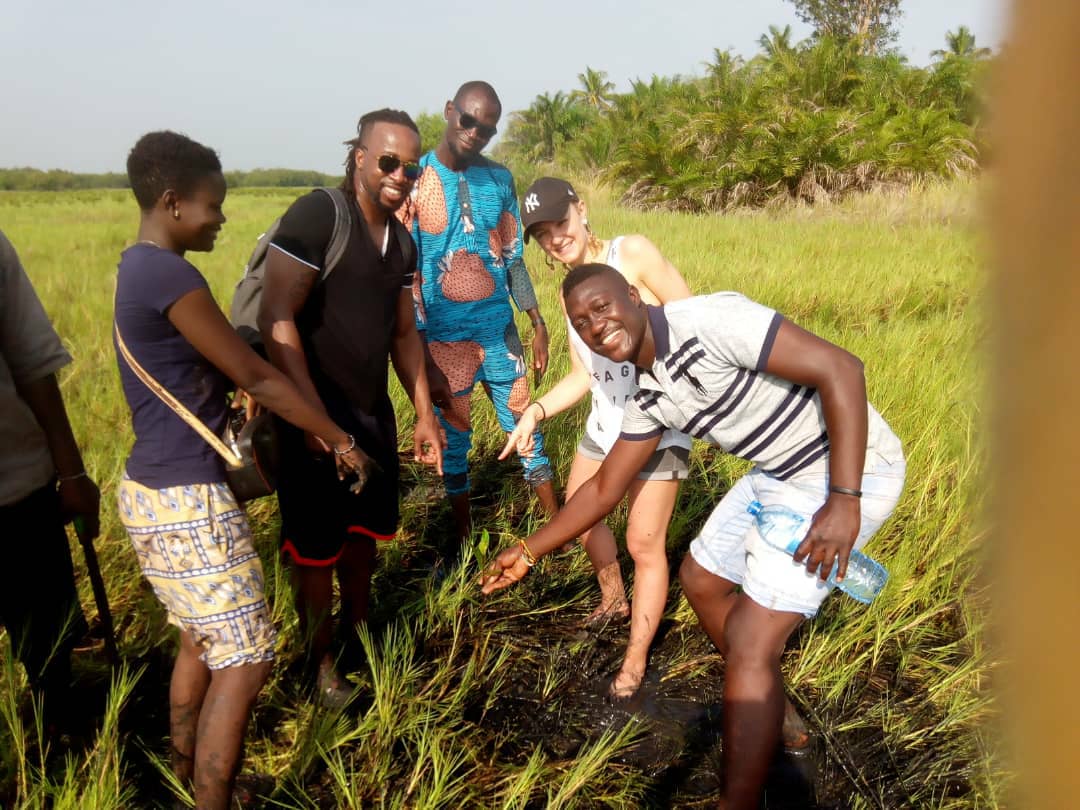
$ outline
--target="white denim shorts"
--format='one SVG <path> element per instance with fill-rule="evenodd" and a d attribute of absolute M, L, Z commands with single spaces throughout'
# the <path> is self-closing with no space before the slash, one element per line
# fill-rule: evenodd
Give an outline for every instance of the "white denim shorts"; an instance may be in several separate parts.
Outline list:
<path fill-rule="evenodd" d="M 718 576 L 741 585 L 744 592 L 759 605 L 777 611 L 800 613 L 808 618 L 813 617 L 832 588 L 806 569 L 805 562 L 797 564 L 790 555 L 767 544 L 757 532 L 753 517 L 745 509 L 755 499 L 764 505 L 783 504 L 805 516 L 808 522 L 828 497 L 828 476 L 824 474 L 797 477 L 788 481 L 780 481 L 755 468 L 737 482 L 716 507 L 690 547 L 691 556 L 702 568 Z M 902 452 L 898 448 L 885 454 L 869 449 L 861 489 L 861 524 L 854 548 L 863 547 L 891 514 L 902 492 L 906 468 Z"/>

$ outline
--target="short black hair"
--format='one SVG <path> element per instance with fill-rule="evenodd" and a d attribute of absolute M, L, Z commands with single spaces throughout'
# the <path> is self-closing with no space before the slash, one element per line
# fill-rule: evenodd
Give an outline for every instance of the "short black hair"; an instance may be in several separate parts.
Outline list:
<path fill-rule="evenodd" d="M 346 170 L 345 178 L 341 187 L 344 191 L 352 191 L 355 168 L 355 152 L 362 144 L 366 134 L 378 123 L 385 123 L 404 126 L 415 132 L 419 138 L 420 133 L 417 125 L 408 113 L 388 108 L 383 108 L 364 114 L 359 120 L 357 126 L 357 136 L 344 142 L 349 148 L 344 165 Z"/>
<path fill-rule="evenodd" d="M 453 103 L 457 104 L 461 102 L 464 97 L 473 93 L 480 93 L 486 95 L 490 101 L 499 107 L 500 113 L 502 109 L 501 101 L 493 87 L 488 82 L 479 80 L 475 80 L 464 83 L 460 86 L 453 98 Z"/>
<path fill-rule="evenodd" d="M 149 132 L 140 137 L 128 155 L 126 167 L 131 188 L 141 209 L 147 211 L 153 208 L 157 201 L 166 190 L 173 189 L 178 195 L 183 196 L 192 191 L 198 183 L 208 175 L 221 172 L 221 164 L 217 154 L 214 150 L 182 134 L 167 130 Z"/>
<path fill-rule="evenodd" d="M 576 287 L 588 280 L 600 276 L 610 276 L 618 280 L 620 289 L 628 290 L 630 286 L 623 275 L 611 266 L 603 263 L 587 263 L 572 269 L 565 277 L 562 283 L 562 294 L 564 301 Z"/>

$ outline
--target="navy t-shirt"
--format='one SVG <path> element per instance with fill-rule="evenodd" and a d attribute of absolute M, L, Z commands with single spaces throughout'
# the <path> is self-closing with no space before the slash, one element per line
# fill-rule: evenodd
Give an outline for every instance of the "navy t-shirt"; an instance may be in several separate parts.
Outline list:
<path fill-rule="evenodd" d="M 147 372 L 219 436 L 224 428 L 232 382 L 195 350 L 166 316 L 171 305 L 191 291 L 209 286 L 195 266 L 173 252 L 146 244 L 137 244 L 124 251 L 119 264 L 115 304 L 115 321 L 130 353 Z M 217 452 L 137 377 L 117 349 L 117 357 L 123 390 L 132 414 L 135 442 L 125 467 L 129 477 L 146 487 L 157 488 L 224 481 L 224 464 Z"/>

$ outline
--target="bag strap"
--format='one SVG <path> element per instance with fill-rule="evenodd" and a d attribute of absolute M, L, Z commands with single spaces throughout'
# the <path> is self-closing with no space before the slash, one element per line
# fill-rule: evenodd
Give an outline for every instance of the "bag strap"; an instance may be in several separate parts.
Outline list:
<path fill-rule="evenodd" d="M 394 215 L 389 215 L 393 222 L 399 250 L 406 269 L 415 261 L 415 255 L 410 261 L 410 248 L 415 252 L 415 244 L 412 238 L 411 231 Z"/>
<path fill-rule="evenodd" d="M 343 256 L 348 243 L 351 229 L 351 219 L 348 200 L 341 188 L 320 187 L 314 190 L 326 193 L 332 200 L 334 207 L 334 222 L 332 226 L 331 236 L 327 246 L 323 269 L 319 281 L 325 280 Z M 270 239 L 264 239 L 271 230 L 275 230 L 280 224 L 280 216 L 267 231 L 261 234 L 257 243 L 245 266 L 245 276 L 264 261 L 270 245 Z"/>
<path fill-rule="evenodd" d="M 217 436 L 195 415 L 166 389 L 135 360 L 122 338 L 118 325 L 114 321 L 114 332 L 118 346 L 125 360 L 136 375 L 152 392 L 205 440 L 224 460 L 231 467 L 242 467 L 242 459 Z"/>
<path fill-rule="evenodd" d="M 330 197 L 334 205 L 335 217 L 331 237 L 327 247 L 323 270 L 319 280 L 324 281 L 340 261 L 348 244 L 351 228 L 351 214 L 348 200 L 343 190 L 339 188 L 325 187 L 319 189 Z"/>
<path fill-rule="evenodd" d="M 335 211 L 335 220 L 330 241 L 327 247 L 324 268 L 319 280 L 324 282 L 343 257 L 349 241 L 352 224 L 349 199 L 345 192 L 339 187 L 324 187 L 317 189 L 324 192 L 333 200 Z M 412 238 L 411 232 L 395 216 L 391 216 L 399 251 L 406 266 L 410 265 L 410 254 L 409 249 Z"/>

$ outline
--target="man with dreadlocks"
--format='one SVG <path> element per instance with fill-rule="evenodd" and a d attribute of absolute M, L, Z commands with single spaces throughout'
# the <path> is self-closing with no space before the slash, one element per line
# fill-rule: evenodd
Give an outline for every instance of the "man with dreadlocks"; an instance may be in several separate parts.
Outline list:
<path fill-rule="evenodd" d="M 278 485 L 282 552 L 291 563 L 297 609 L 320 701 L 333 707 L 342 704 L 351 693 L 339 674 L 355 659 L 357 625 L 366 621 L 376 541 L 392 539 L 398 523 L 398 475 L 397 428 L 388 390 L 387 356 L 418 414 L 414 433 L 415 457 L 441 469 L 442 439 L 429 394 L 423 345 L 414 324 L 411 288 L 417 255 L 409 234 L 392 214 L 406 200 L 419 173 L 420 139 L 416 125 L 405 112 L 383 109 L 362 116 L 349 146 L 343 190 L 349 202 L 350 228 L 347 247 L 331 273 L 320 279 L 335 222 L 335 204 L 329 195 L 316 191 L 297 199 L 283 216 L 268 252 L 258 323 L 271 360 L 291 378 L 310 401 L 324 408 L 382 468 L 357 495 L 338 479 L 332 457 L 317 438 L 282 424 L 283 465 Z M 339 665 L 331 651 L 333 570 L 337 570 L 345 635 L 344 657 Z"/>

